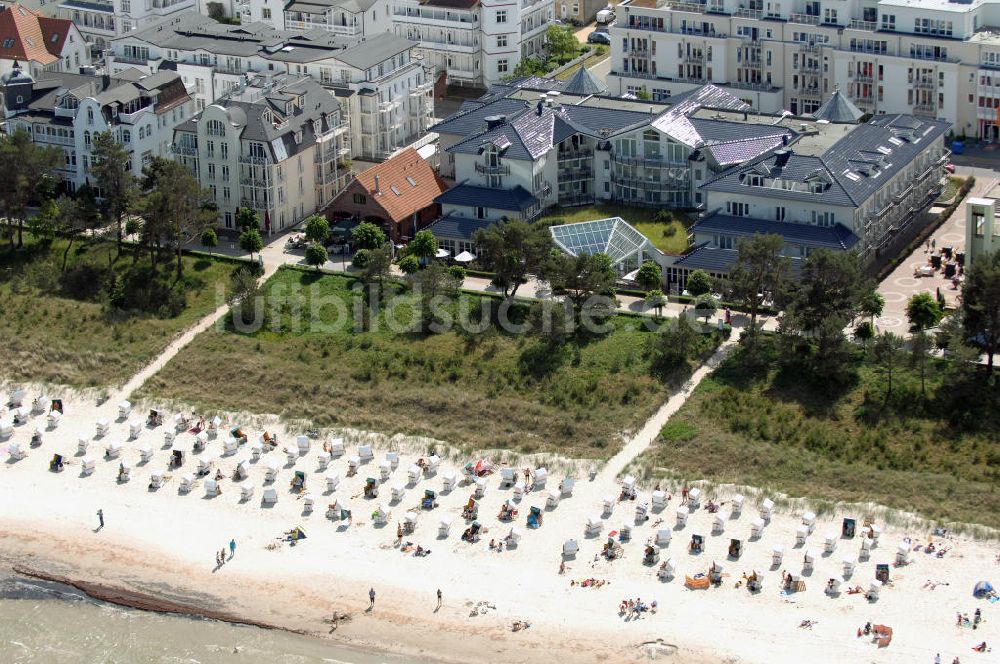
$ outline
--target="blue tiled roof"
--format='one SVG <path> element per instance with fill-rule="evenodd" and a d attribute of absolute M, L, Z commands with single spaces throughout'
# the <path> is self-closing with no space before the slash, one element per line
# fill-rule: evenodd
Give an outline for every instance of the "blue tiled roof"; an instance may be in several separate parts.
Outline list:
<path fill-rule="evenodd" d="M 529 108 L 529 102 L 519 99 L 501 98 L 489 103 L 466 102 L 459 112 L 448 117 L 429 129 L 429 131 L 466 136 L 473 135 L 485 131 L 486 127 L 485 117 L 500 115 L 506 115 L 509 119 Z"/>
<path fill-rule="evenodd" d="M 738 252 L 734 250 L 723 249 L 703 244 L 696 247 L 686 254 L 675 261 L 673 266 L 690 270 L 700 269 L 710 273 L 721 274 L 727 274 L 738 259 Z M 798 277 L 802 262 L 800 258 L 792 257 L 790 261 L 793 275 Z"/>
<path fill-rule="evenodd" d="M 824 227 L 754 218 L 738 217 L 719 214 L 715 214 L 697 222 L 690 230 L 693 233 L 708 233 L 735 236 L 752 236 L 758 234 L 776 234 L 782 236 L 786 242 L 807 247 L 841 250 L 851 249 L 858 241 L 858 237 L 846 227 L 838 223 L 831 227 Z"/>
<path fill-rule="evenodd" d="M 470 240 L 477 230 L 486 228 L 494 223 L 492 220 L 461 217 L 456 215 L 446 215 L 431 224 L 428 229 L 438 238 Z"/>
<path fill-rule="evenodd" d="M 502 190 L 470 185 L 462 183 L 455 186 L 440 195 L 435 199 L 435 203 L 511 211 L 523 211 L 538 204 L 538 199 L 525 189 L 520 186 L 507 190 Z"/>

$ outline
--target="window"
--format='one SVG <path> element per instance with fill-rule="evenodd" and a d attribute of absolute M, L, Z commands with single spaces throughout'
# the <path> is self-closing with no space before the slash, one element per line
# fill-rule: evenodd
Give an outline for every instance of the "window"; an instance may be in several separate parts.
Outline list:
<path fill-rule="evenodd" d="M 882 14 L 881 27 L 882 30 L 893 31 L 895 30 L 895 15 Z"/>
<path fill-rule="evenodd" d="M 727 212 L 734 216 L 741 217 L 749 216 L 749 204 L 747 203 L 734 202 L 728 201 L 727 204 Z"/>
<path fill-rule="evenodd" d="M 733 249 L 733 240 L 732 236 L 718 236 L 718 244 L 719 248 L 726 249 Z"/>
<path fill-rule="evenodd" d="M 126 20 L 122 20 L 122 31 L 124 32 L 128 32 L 132 30 L 132 25 L 131 21 Z"/>
<path fill-rule="evenodd" d="M 121 0 L 121 11 L 126 13 L 131 11 L 130 2 L 130 0 Z"/>
<path fill-rule="evenodd" d="M 507 10 L 496 10 L 496 23 L 507 23 Z"/>
<path fill-rule="evenodd" d="M 366 195 L 362 194 L 355 193 L 353 197 L 353 202 L 358 205 L 365 205 L 367 201 Z"/>
<path fill-rule="evenodd" d="M 778 206 L 776 209 L 776 214 L 775 219 L 778 221 L 785 221 L 786 208 L 782 206 Z"/>
<path fill-rule="evenodd" d="M 271 9 L 267 8 L 262 8 L 262 12 L 261 15 L 262 19 L 269 20 L 273 17 L 272 16 Z"/>
<path fill-rule="evenodd" d="M 230 200 L 231 196 L 231 192 L 230 187 L 227 186 L 223 188 L 223 196 L 226 201 Z"/>
<path fill-rule="evenodd" d="M 507 73 L 508 69 L 508 59 L 501 59 L 497 61 L 497 69 L 498 73 Z"/>
<path fill-rule="evenodd" d="M 85 131 L 84 134 L 84 144 L 89 147 L 91 144 L 91 134 L 89 131 Z"/>
<path fill-rule="evenodd" d="M 123 129 L 122 138 L 123 143 L 130 143 L 131 141 L 131 133 L 128 129 L 124 130 Z"/>
<path fill-rule="evenodd" d="M 144 139 L 145 137 L 145 131 L 143 127 L 140 127 L 139 130 L 138 136 L 140 141 Z"/>
<path fill-rule="evenodd" d="M 222 168 L 222 179 L 226 181 L 230 181 L 230 170 L 228 165 L 223 165 Z"/>
<path fill-rule="evenodd" d="M 209 120 L 207 123 L 207 134 L 211 136 L 220 136 L 224 137 L 226 135 L 226 131 L 224 123 L 218 120 Z"/>
<path fill-rule="evenodd" d="M 502 35 L 497 35 L 497 47 L 503 48 L 507 46 L 507 35 L 506 34 Z"/>
<path fill-rule="evenodd" d="M 209 163 L 207 169 L 207 175 L 208 179 L 214 180 L 216 177 L 216 167 L 214 163 Z"/>
<path fill-rule="evenodd" d="M 486 217 L 486 208 L 482 207 L 476 207 L 476 218 L 481 219 L 485 219 Z"/>
<path fill-rule="evenodd" d="M 4 40 L 3 44 L 3 48 L 8 49 L 13 47 L 14 43 L 14 39 L 10 38 L 8 38 Z"/>
<path fill-rule="evenodd" d="M 94 112 L 93 108 L 88 108 L 87 110 L 87 114 L 88 124 L 93 124 L 94 122 Z"/>
<path fill-rule="evenodd" d="M 222 159 L 228 159 L 228 144 L 223 141 L 220 145 L 220 154 Z"/>

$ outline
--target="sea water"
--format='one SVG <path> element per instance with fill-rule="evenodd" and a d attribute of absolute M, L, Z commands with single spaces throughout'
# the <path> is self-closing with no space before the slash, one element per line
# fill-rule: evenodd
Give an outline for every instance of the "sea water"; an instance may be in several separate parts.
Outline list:
<path fill-rule="evenodd" d="M 74 589 L 55 584 L 12 576 L 0 578 L 0 662 L 7 664 L 241 664 L 396 664 L 416 662 L 412 657 L 372 654 L 289 633 L 181 616 L 159 614 L 124 608 L 93 600 Z"/>

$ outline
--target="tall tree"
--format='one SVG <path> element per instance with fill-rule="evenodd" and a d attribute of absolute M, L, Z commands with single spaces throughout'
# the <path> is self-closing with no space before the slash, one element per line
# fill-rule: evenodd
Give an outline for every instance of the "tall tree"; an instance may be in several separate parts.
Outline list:
<path fill-rule="evenodd" d="M 937 301 L 930 293 L 923 292 L 914 294 L 909 300 L 907 306 L 907 316 L 912 331 L 921 331 L 936 326 L 941 319 L 943 314 Z"/>
<path fill-rule="evenodd" d="M 254 254 L 262 251 L 263 245 L 263 240 L 258 229 L 251 227 L 243 231 L 239 238 L 239 244 L 240 248 L 249 253 L 252 262 Z"/>
<path fill-rule="evenodd" d="M 610 258 L 604 254 L 583 254 L 572 256 L 553 250 L 545 264 L 542 276 L 551 284 L 553 294 L 565 296 L 573 305 L 575 311 L 579 313 L 593 296 L 598 295 L 612 297 L 615 277 Z"/>
<path fill-rule="evenodd" d="M 124 222 L 126 217 L 136 204 L 139 193 L 138 184 L 131 171 L 131 159 L 126 149 L 108 130 L 97 134 L 93 140 L 90 172 L 94 175 L 97 186 L 100 190 L 103 198 L 102 211 L 107 222 L 115 224 L 117 231 L 117 246 L 120 254 L 124 232 Z"/>
<path fill-rule="evenodd" d="M 871 283 L 864 279 L 859 259 L 853 252 L 820 250 L 811 254 L 802 265 L 800 282 L 792 297 L 788 312 L 796 319 L 799 328 L 810 333 L 830 319 L 836 319 L 843 328 L 857 316 L 863 296 L 871 290 Z"/>
<path fill-rule="evenodd" d="M 492 281 L 493 285 L 501 291 L 506 298 L 514 297 L 520 285 L 526 282 L 528 273 L 539 266 L 551 250 L 551 238 L 547 229 L 537 224 L 530 224 L 521 220 L 511 220 L 496 223 L 475 232 L 472 239 L 474 244 L 478 249 L 478 262 L 496 275 Z"/>
<path fill-rule="evenodd" d="M 16 247 L 23 247 L 23 230 L 29 204 L 33 201 L 41 203 L 41 197 L 53 194 L 52 175 L 55 169 L 64 163 L 65 156 L 61 149 L 53 147 L 40 147 L 35 145 L 27 132 L 19 130 L 12 135 L 0 136 L 0 173 L 5 174 L 0 180 L 0 213 L 7 219 L 7 223 L 15 222 L 17 231 Z M 8 228 L 11 250 L 15 249 L 14 233 Z"/>
<path fill-rule="evenodd" d="M 368 264 L 363 270 L 363 277 L 367 283 L 377 282 L 379 287 L 379 298 L 381 299 L 384 295 L 384 280 L 389 277 L 392 263 L 392 249 L 388 244 L 384 244 L 374 249 L 370 250 L 371 259 Z"/>
<path fill-rule="evenodd" d="M 919 330 L 911 336 L 910 364 L 919 370 L 921 386 L 921 395 L 926 397 L 925 386 L 925 381 L 926 367 L 929 360 L 931 352 L 934 346 L 934 342 L 931 336 L 924 330 Z"/>
<path fill-rule="evenodd" d="M 902 358 L 901 353 L 903 342 L 902 338 L 891 332 L 886 332 L 878 336 L 874 345 L 874 355 L 878 366 L 882 373 L 886 376 L 887 384 L 886 400 L 891 396 L 893 385 L 893 378 Z"/>
<path fill-rule="evenodd" d="M 987 356 L 987 377 L 992 375 L 994 363 L 994 356 L 1000 346 L 1000 251 L 975 258 L 967 272 L 963 289 L 962 308 L 965 333 Z"/>
<path fill-rule="evenodd" d="M 351 236 L 351 241 L 356 249 L 363 249 L 374 250 L 386 243 L 386 234 L 376 225 L 369 222 L 362 222 L 352 229 Z"/>
<path fill-rule="evenodd" d="M 144 170 L 144 209 L 147 216 L 152 215 L 169 240 L 174 244 L 176 260 L 176 277 L 179 281 L 183 276 L 183 246 L 193 238 L 199 238 L 203 230 L 216 222 L 217 214 L 213 197 L 209 191 L 202 188 L 189 169 L 181 163 L 154 157 L 150 166 Z"/>
<path fill-rule="evenodd" d="M 310 242 L 325 245 L 329 242 L 330 228 L 329 222 L 324 215 L 315 214 L 307 218 L 305 224 L 305 233 L 306 239 Z"/>
<path fill-rule="evenodd" d="M 884 297 L 874 288 L 871 288 L 861 296 L 859 305 L 860 313 L 868 318 L 873 328 L 875 318 L 882 315 L 885 303 Z"/>
<path fill-rule="evenodd" d="M 85 186 L 79 189 L 75 198 L 64 196 L 60 197 L 57 203 L 58 213 L 58 225 L 59 231 L 67 240 L 62 259 L 61 271 L 65 272 L 69 254 L 75 239 L 82 234 L 97 227 L 100 223 L 100 214 L 89 187 Z"/>
<path fill-rule="evenodd" d="M 784 240 L 778 235 L 756 235 L 751 238 L 739 240 L 737 247 L 737 258 L 725 283 L 728 294 L 733 300 L 741 304 L 750 314 L 750 325 L 748 329 L 748 339 L 752 342 L 757 336 L 757 318 L 763 302 L 769 299 L 776 301 L 781 300 L 791 273 L 790 261 L 781 255 Z"/>
<path fill-rule="evenodd" d="M 438 250 L 438 246 L 437 239 L 430 230 L 423 230 L 418 232 L 409 244 L 408 249 L 412 254 L 425 261 L 435 257 Z"/>
<path fill-rule="evenodd" d="M 235 221 L 236 226 L 241 232 L 252 228 L 259 232 L 261 229 L 261 221 L 259 213 L 254 208 L 242 207 L 237 210 Z"/>

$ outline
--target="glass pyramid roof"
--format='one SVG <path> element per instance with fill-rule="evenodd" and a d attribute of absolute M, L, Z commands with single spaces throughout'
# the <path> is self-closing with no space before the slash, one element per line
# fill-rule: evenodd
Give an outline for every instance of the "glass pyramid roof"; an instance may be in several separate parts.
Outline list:
<path fill-rule="evenodd" d="M 583 254 L 606 253 L 616 265 L 634 257 L 641 261 L 642 257 L 653 254 L 653 245 L 643 234 L 619 217 L 549 227 L 552 237 L 557 246 L 567 253 L 574 256 Z"/>

